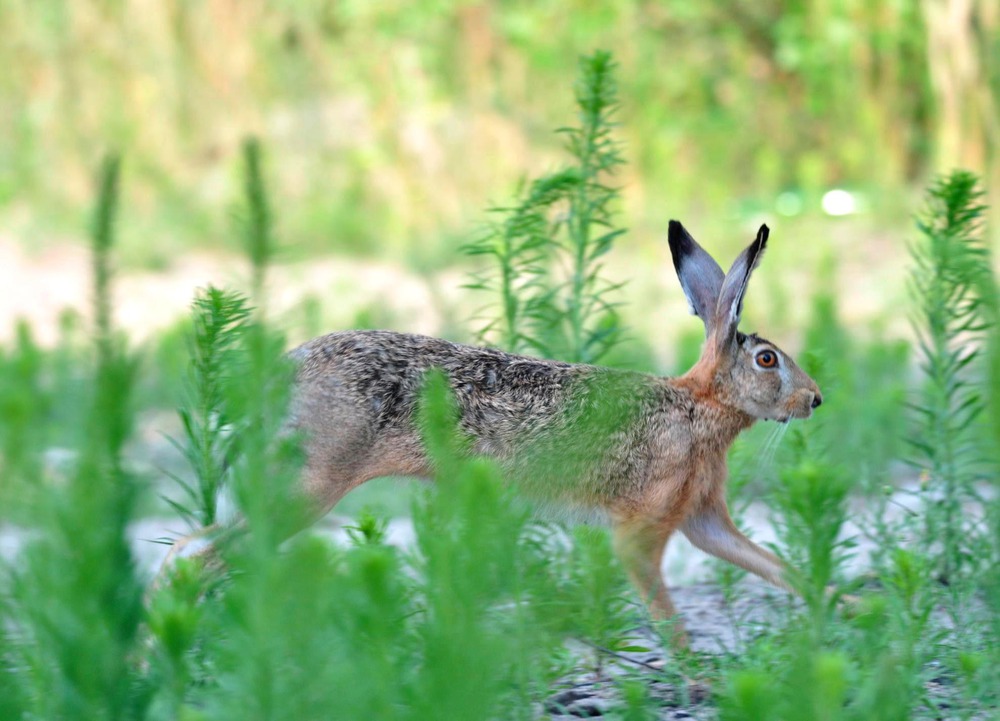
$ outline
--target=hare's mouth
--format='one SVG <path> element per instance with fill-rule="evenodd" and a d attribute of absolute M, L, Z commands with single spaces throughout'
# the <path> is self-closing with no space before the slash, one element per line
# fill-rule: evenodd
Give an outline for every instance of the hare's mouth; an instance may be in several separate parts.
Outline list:
<path fill-rule="evenodd" d="M 779 423 L 786 424 L 795 419 L 807 419 L 811 417 L 812 413 L 812 409 L 808 409 L 802 412 L 792 411 L 773 419 Z"/>
<path fill-rule="evenodd" d="M 793 411 L 786 414 L 786 415 L 779 419 L 779 422 L 786 423 L 793 419 L 798 419 L 805 420 L 811 418 L 813 412 L 811 408 L 807 408 L 800 411 Z"/>

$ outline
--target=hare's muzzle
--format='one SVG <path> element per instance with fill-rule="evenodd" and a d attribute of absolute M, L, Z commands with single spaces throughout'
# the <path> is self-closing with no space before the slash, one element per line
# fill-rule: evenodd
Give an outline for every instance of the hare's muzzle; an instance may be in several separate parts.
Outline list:
<path fill-rule="evenodd" d="M 788 414 L 783 420 L 787 421 L 792 418 L 803 419 L 807 419 L 811 417 L 814 409 L 821 405 L 823 400 L 822 395 L 818 389 L 815 390 L 804 388 L 795 392 L 789 400 L 787 407 Z"/>

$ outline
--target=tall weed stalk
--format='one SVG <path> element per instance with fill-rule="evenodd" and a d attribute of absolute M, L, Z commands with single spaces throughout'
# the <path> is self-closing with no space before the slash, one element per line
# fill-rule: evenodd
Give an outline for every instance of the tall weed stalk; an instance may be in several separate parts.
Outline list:
<path fill-rule="evenodd" d="M 253 310 L 248 301 L 236 293 L 211 287 L 197 294 L 192 307 L 193 330 L 190 341 L 191 357 L 190 373 L 187 380 L 185 405 L 179 410 L 186 442 L 181 450 L 196 476 L 194 485 L 178 476 L 173 477 L 183 495 L 183 501 L 167 501 L 189 523 L 207 526 L 216 521 L 217 499 L 231 446 L 237 436 L 227 435 L 232 430 L 225 398 L 228 375 L 250 356 L 236 354 L 236 346 L 244 340 Z M 261 145 L 256 138 L 248 138 L 243 145 L 244 212 L 241 222 L 245 249 L 251 265 L 251 292 L 259 315 L 264 313 L 267 268 L 273 256 L 273 226 L 271 209 L 263 173 Z"/>
<path fill-rule="evenodd" d="M 937 574 L 948 583 L 972 565 L 982 533 L 974 518 L 962 510 L 965 502 L 983 503 L 975 486 L 982 468 L 983 450 L 972 443 L 970 430 L 985 407 L 982 387 L 974 377 L 982 352 L 983 339 L 994 320 L 982 297 L 983 278 L 992 275 L 988 250 L 982 236 L 982 218 L 985 210 L 975 174 L 959 170 L 934 182 L 928 191 L 927 206 L 917 223 L 921 236 L 910 248 L 914 265 L 909 283 L 917 309 L 912 323 L 917 334 L 920 366 L 925 381 L 919 399 L 914 405 L 920 423 L 910 440 L 915 452 L 913 461 L 922 472 L 924 534 L 937 546 L 932 550 Z"/>
<path fill-rule="evenodd" d="M 773 504 L 782 513 L 779 528 L 781 539 L 788 550 L 792 568 L 797 569 L 790 578 L 806 603 L 817 640 L 821 639 L 832 616 L 839 594 L 827 593 L 830 586 L 841 580 L 840 571 L 854 544 L 853 539 L 844 539 L 842 535 L 848 516 L 847 502 L 851 483 L 834 465 L 824 462 L 803 433 L 797 432 L 792 439 L 792 447 L 798 461 L 781 471 L 778 493 L 772 494 Z"/>
<path fill-rule="evenodd" d="M 123 465 L 122 450 L 132 428 L 131 394 L 137 367 L 115 335 L 110 313 L 110 255 L 114 245 L 114 212 L 117 196 L 117 162 L 109 159 L 102 168 L 92 241 L 94 260 L 97 358 L 86 435 L 66 487 L 55 488 L 38 509 L 34 522 L 39 531 L 37 539 L 27 546 L 13 574 L 11 624 L 15 641 L 6 673 L 16 674 L 24 704 L 23 715 L 39 718 L 91 718 L 142 719 L 149 689 L 139 680 L 132 662 L 143 617 L 141 585 L 126 537 L 126 527 L 132 517 L 139 489 Z"/>
<path fill-rule="evenodd" d="M 99 200 L 93 217 L 91 233 L 94 322 L 99 358 L 98 367 L 103 367 L 106 356 L 111 353 L 112 333 L 112 307 L 111 286 L 112 263 L 111 252 L 113 245 L 115 216 L 119 199 L 120 158 L 116 155 L 107 155 L 103 161 L 99 179 Z"/>
<path fill-rule="evenodd" d="M 497 209 L 504 217 L 481 239 L 465 248 L 469 254 L 490 256 L 497 267 L 475 275 L 470 287 L 498 294 L 499 315 L 479 332 L 482 338 L 512 352 L 528 351 L 573 362 L 596 363 L 621 339 L 622 330 L 612 295 L 620 286 L 603 278 L 602 259 L 625 230 L 615 227 L 613 213 L 620 192 L 608 183 L 611 175 L 624 162 L 612 133 L 618 103 L 613 61 L 610 53 L 598 51 L 581 59 L 576 95 L 579 124 L 558 130 L 566 137 L 566 147 L 574 162 L 567 167 L 529 183 L 516 206 Z"/>
<path fill-rule="evenodd" d="M 18 324 L 15 346 L 8 352 L 0 351 L 0 459 L 0 504 L 7 510 L 18 505 L 18 496 L 29 494 L 32 488 L 37 489 L 44 472 L 43 453 L 51 437 L 51 420 L 55 399 L 50 385 L 46 381 L 45 374 L 49 369 L 44 354 L 34 341 L 28 325 L 23 322 Z M 6 515 L 0 510 L 0 520 Z"/>
<path fill-rule="evenodd" d="M 232 442 L 227 433 L 232 428 L 226 403 L 226 385 L 232 382 L 232 371 L 239 365 L 236 353 L 245 331 L 251 311 L 245 299 L 237 293 L 211 287 L 198 293 L 192 307 L 193 326 L 189 341 L 190 363 L 186 386 L 186 403 L 179 411 L 187 445 L 179 446 L 195 475 L 195 486 L 177 475 L 175 479 L 184 494 L 184 502 L 168 501 L 183 518 L 194 524 L 208 526 L 216 522 L 218 492 L 221 487 Z"/>
<path fill-rule="evenodd" d="M 256 138 L 248 138 L 243 145 L 243 167 L 245 215 L 243 222 L 243 231 L 245 238 L 245 249 L 251 264 L 252 273 L 251 280 L 252 297 L 260 312 L 265 311 L 266 272 L 274 251 L 272 212 L 263 174 L 261 144 Z"/>

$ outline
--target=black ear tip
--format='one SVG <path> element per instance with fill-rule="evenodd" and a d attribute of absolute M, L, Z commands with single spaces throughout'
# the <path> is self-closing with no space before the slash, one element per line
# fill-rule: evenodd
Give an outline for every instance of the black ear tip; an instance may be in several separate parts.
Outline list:
<path fill-rule="evenodd" d="M 694 250 L 694 246 L 691 237 L 681 223 L 676 220 L 670 220 L 668 226 L 668 241 L 675 269 L 679 272 L 682 259 Z"/>

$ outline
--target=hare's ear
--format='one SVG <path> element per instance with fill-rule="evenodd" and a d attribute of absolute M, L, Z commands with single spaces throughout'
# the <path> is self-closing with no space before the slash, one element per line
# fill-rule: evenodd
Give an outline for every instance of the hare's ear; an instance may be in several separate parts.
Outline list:
<path fill-rule="evenodd" d="M 669 223 L 668 239 L 674 266 L 692 313 L 701 318 L 705 325 L 707 336 L 710 331 L 725 277 L 721 268 L 716 262 L 692 237 L 678 221 L 672 219 Z"/>
<path fill-rule="evenodd" d="M 720 292 L 711 330 L 716 333 L 716 341 L 721 350 L 735 338 L 742 311 L 743 300 L 752 271 L 757 267 L 763 254 L 770 231 L 766 225 L 762 225 L 758 231 L 756 238 L 740 255 L 733 264 L 726 276 Z"/>

